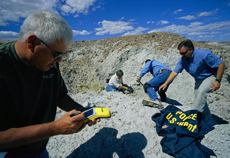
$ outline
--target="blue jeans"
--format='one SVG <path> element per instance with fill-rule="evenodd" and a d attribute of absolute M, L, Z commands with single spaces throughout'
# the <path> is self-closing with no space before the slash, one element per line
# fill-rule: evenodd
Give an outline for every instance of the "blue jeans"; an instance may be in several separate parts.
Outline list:
<path fill-rule="evenodd" d="M 122 92 L 125 93 L 125 89 L 119 88 L 114 87 L 116 86 L 111 85 L 107 85 L 106 90 L 108 92 L 114 91 L 118 92 Z M 133 88 L 126 85 L 126 87 L 130 88 L 131 89 L 130 93 L 133 93 L 134 92 Z"/>
<path fill-rule="evenodd" d="M 114 90 L 115 91 L 117 89 L 116 86 L 111 85 L 107 85 L 106 90 L 108 92 L 110 92 Z"/>
<path fill-rule="evenodd" d="M 162 72 L 162 73 L 158 75 L 153 78 L 148 82 L 147 83 L 150 87 L 149 86 L 146 90 L 148 95 L 151 100 L 159 99 L 158 98 L 158 97 L 156 93 L 156 90 L 157 92 L 159 88 L 164 82 L 165 84 L 165 82 L 171 73 L 171 71 L 166 71 Z M 166 89 L 163 91 L 165 92 L 168 90 Z"/>
<path fill-rule="evenodd" d="M 120 88 L 118 88 L 115 86 L 111 85 L 107 85 L 106 90 L 108 92 L 114 91 L 119 92 L 123 92 L 123 94 L 125 90 Z"/>
<path fill-rule="evenodd" d="M 42 153 L 36 155 L 32 154 L 18 153 L 10 152 L 6 153 L 8 152 L 0 152 L 0 158 L 49 158 L 49 154 L 46 148 L 41 152 Z"/>

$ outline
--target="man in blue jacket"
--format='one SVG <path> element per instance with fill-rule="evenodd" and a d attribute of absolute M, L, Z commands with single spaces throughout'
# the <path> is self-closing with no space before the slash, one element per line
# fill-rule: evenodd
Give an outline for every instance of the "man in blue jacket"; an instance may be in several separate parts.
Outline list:
<path fill-rule="evenodd" d="M 167 66 L 160 62 L 159 61 L 147 59 L 145 62 L 146 63 L 144 67 L 141 71 L 139 75 L 139 76 L 136 77 L 136 81 L 139 82 L 144 75 L 149 72 L 153 75 L 154 78 L 153 78 L 148 82 L 143 85 L 143 87 L 148 96 L 151 101 L 152 102 L 156 104 L 161 105 L 161 101 L 166 101 L 166 95 L 165 93 L 167 89 L 166 89 L 159 91 L 158 90 L 161 84 L 162 85 L 164 83 L 170 74 L 171 73 L 171 69 L 167 67 Z M 157 90 L 159 94 L 161 98 L 162 99 L 159 99 L 156 93 Z"/>
<path fill-rule="evenodd" d="M 181 57 L 178 62 L 174 70 L 170 75 L 166 81 L 159 89 L 166 89 L 168 85 L 168 83 L 172 82 L 175 77 L 184 69 L 192 76 L 194 77 L 195 81 L 195 97 L 194 106 L 193 108 L 202 112 L 208 116 L 212 116 L 211 115 L 210 111 L 207 105 L 207 95 L 212 91 L 218 90 L 220 86 L 222 75 L 224 71 L 224 64 L 223 60 L 222 60 L 213 54 L 211 50 L 198 49 L 194 49 L 194 46 L 191 40 L 185 40 L 180 43 L 178 47 Z"/>

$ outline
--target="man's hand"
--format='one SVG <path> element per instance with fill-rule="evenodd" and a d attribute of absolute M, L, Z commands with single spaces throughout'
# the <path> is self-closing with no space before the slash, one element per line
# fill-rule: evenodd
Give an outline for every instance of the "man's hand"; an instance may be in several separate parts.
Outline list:
<path fill-rule="evenodd" d="M 218 90 L 220 87 L 220 83 L 217 81 L 216 80 L 213 84 L 212 88 L 214 92 L 215 91 Z"/>
<path fill-rule="evenodd" d="M 137 75 L 136 80 L 138 83 L 141 81 L 141 78 L 138 76 Z"/>
<path fill-rule="evenodd" d="M 131 88 L 127 87 L 126 86 L 126 90 L 130 92 L 132 91 Z"/>
<path fill-rule="evenodd" d="M 130 87 L 126 86 L 123 85 L 122 88 L 130 92 L 131 93 L 132 93 L 132 89 Z"/>
<path fill-rule="evenodd" d="M 71 110 L 73 111 L 68 112 L 64 115 L 58 120 L 54 122 L 54 126 L 57 133 L 58 134 L 69 134 L 76 133 L 82 130 L 86 125 L 84 122 L 84 115 L 85 117 L 84 113 L 80 113 L 82 112 L 75 110 Z M 79 113 L 80 114 L 72 117 L 70 115 L 75 113 Z"/>
<path fill-rule="evenodd" d="M 167 83 L 162 84 L 159 88 L 159 91 L 161 91 L 161 89 L 164 90 L 167 88 Z"/>

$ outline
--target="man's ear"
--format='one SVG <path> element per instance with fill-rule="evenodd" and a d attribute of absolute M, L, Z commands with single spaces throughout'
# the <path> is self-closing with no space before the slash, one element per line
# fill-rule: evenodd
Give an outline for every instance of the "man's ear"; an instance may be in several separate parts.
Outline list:
<path fill-rule="evenodd" d="M 32 51 L 30 52 L 34 52 L 34 49 L 36 45 L 36 42 L 38 39 L 36 35 L 30 35 L 27 39 L 28 50 L 29 49 Z"/>

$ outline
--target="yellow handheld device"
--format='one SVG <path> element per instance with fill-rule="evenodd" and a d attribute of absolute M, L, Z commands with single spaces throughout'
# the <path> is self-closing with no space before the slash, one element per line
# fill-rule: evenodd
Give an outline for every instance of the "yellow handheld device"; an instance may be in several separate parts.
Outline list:
<path fill-rule="evenodd" d="M 84 118 L 86 123 L 90 120 L 92 120 L 98 118 L 107 118 L 111 116 L 109 109 L 102 107 L 95 107 L 90 109 L 82 112 L 86 113 L 85 114 L 85 118 Z M 77 113 L 70 115 L 71 117 L 74 116 L 78 115 L 78 113 Z"/>

